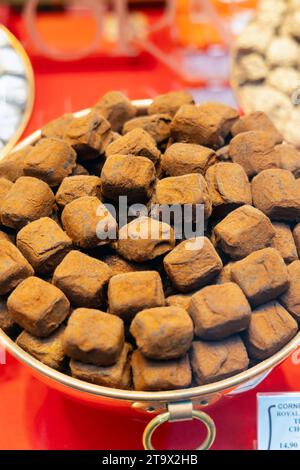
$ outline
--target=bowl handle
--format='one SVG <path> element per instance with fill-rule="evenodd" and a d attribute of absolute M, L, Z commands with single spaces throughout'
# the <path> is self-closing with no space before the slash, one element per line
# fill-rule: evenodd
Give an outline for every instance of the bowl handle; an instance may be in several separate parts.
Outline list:
<path fill-rule="evenodd" d="M 196 450 L 208 450 L 212 445 L 215 439 L 216 433 L 216 429 L 215 424 L 211 417 L 202 411 L 195 410 L 191 401 L 183 401 L 185 402 L 169 403 L 167 406 L 168 411 L 158 415 L 151 420 L 146 427 L 143 434 L 143 445 L 145 450 L 155 450 L 152 444 L 152 436 L 154 432 L 159 426 L 165 422 L 170 422 L 187 421 L 195 419 L 201 421 L 206 427 L 207 431 L 207 435 L 205 439 L 202 443 Z"/>

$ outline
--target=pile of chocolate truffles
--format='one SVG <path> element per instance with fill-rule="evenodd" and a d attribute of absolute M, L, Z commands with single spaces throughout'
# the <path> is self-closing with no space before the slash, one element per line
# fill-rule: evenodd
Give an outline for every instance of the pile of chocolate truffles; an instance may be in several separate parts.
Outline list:
<path fill-rule="evenodd" d="M 170 390 L 216 382 L 242 372 L 277 352 L 297 334 L 300 315 L 300 183 L 300 152 L 287 144 L 266 115 L 260 112 L 240 117 L 236 110 L 220 103 L 210 102 L 196 105 L 188 92 L 174 92 L 155 98 L 147 110 L 137 109 L 123 94 L 113 91 L 104 95 L 88 114 L 78 118 L 66 115 L 44 126 L 39 141 L 4 158 L 0 163 L 0 211 L 1 221 L 0 244 L 0 326 L 24 350 L 48 366 L 85 381 L 108 387 L 149 391 Z M 204 208 L 205 232 L 194 238 L 178 240 L 173 227 L 150 213 L 134 214 L 123 226 L 105 203 L 118 207 L 120 196 L 127 196 L 128 204 L 143 203 L 147 209 L 153 202 L 164 205 L 202 204 Z M 102 236 L 107 227 L 112 235 L 109 239 Z M 155 225 L 157 237 L 149 235 Z"/>

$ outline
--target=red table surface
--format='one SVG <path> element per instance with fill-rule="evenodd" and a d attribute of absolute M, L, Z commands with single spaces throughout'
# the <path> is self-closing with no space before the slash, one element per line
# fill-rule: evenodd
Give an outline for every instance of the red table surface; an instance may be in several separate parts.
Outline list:
<path fill-rule="evenodd" d="M 149 418 L 134 414 L 130 417 L 125 417 L 109 409 L 96 409 L 74 402 L 31 376 L 30 372 L 8 354 L 7 364 L 0 366 L 0 449 L 142 449 L 142 432 Z M 49 120 L 63 113 L 77 110 L 90 106 L 105 92 L 111 89 L 120 89 L 126 91 L 131 98 L 151 97 L 158 93 L 181 88 L 183 84 L 169 70 L 146 55 L 135 58 L 104 61 L 89 59 L 72 64 L 57 63 L 37 56 L 32 57 L 36 81 L 36 100 L 33 114 L 26 133 L 28 134 Z M 255 448 L 256 432 L 256 392 L 286 392 L 299 390 L 300 382 L 300 368 L 289 359 L 277 367 L 257 389 L 215 404 L 207 409 L 216 423 L 218 433 L 213 449 L 251 449 Z M 195 423 L 178 423 L 163 426 L 156 440 L 158 448 L 192 448 L 199 443 L 203 430 Z M 18 18 L 12 17 L 7 24 L 17 36 L 23 38 L 22 25 Z"/>

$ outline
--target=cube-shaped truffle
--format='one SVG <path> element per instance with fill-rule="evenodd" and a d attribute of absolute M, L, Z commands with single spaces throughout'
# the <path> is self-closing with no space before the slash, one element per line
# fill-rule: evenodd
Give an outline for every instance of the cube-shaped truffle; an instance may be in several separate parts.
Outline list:
<path fill-rule="evenodd" d="M 25 176 L 19 178 L 8 192 L 0 208 L 1 220 L 3 225 L 18 230 L 28 223 L 43 217 L 47 217 L 51 214 L 54 202 L 54 195 L 48 185 L 44 182 L 36 178 Z"/>
<path fill-rule="evenodd" d="M 218 211 L 231 210 L 244 204 L 252 204 L 251 186 L 243 167 L 238 164 L 227 162 L 220 162 L 208 168 L 205 177 L 213 207 Z"/>
<path fill-rule="evenodd" d="M 209 286 L 205 287 L 192 296 L 189 308 L 189 312 L 193 320 L 195 328 L 195 335 L 201 339 L 210 340 L 219 340 L 244 330 L 249 326 L 251 310 L 250 306 L 245 296 L 239 286 L 231 282 L 222 284 Z"/>
<path fill-rule="evenodd" d="M 38 338 L 32 335 L 24 330 L 17 338 L 16 342 L 18 346 L 37 359 L 42 362 L 49 367 L 53 368 L 57 370 L 62 370 L 64 364 L 65 356 L 63 348 L 63 337 L 65 328 L 66 327 L 62 326 L 58 329 L 47 338 Z"/>
<path fill-rule="evenodd" d="M 223 146 L 226 138 L 230 131 L 232 126 L 239 117 L 238 111 L 226 105 L 219 103 L 208 102 L 197 106 L 193 105 L 184 105 L 179 109 L 174 118 L 171 125 L 171 135 L 175 141 L 188 142 L 202 145 L 216 149 Z"/>
<path fill-rule="evenodd" d="M 7 194 L 13 185 L 13 183 L 9 180 L 5 178 L 1 177 L 0 178 L 0 207 Z"/>
<path fill-rule="evenodd" d="M 182 105 L 187 104 L 194 104 L 194 100 L 190 93 L 183 91 L 174 91 L 155 97 L 152 102 L 148 108 L 148 114 L 156 114 L 160 113 L 164 114 L 168 114 L 173 117 Z"/>
<path fill-rule="evenodd" d="M 249 114 L 240 117 L 234 124 L 231 129 L 232 136 L 236 136 L 238 134 L 250 131 L 256 131 L 263 130 L 269 134 L 272 134 L 272 139 L 275 143 L 279 144 L 283 141 L 283 137 L 274 125 L 273 123 L 267 115 L 267 114 L 261 111 L 256 111 Z"/>
<path fill-rule="evenodd" d="M 168 114 L 153 114 L 149 116 L 143 116 L 134 118 L 126 122 L 123 127 L 123 134 L 126 134 L 136 128 L 141 128 L 150 134 L 157 144 L 160 144 L 167 140 L 170 136 L 170 132 L 171 118 Z"/>
<path fill-rule="evenodd" d="M 93 196 L 85 196 L 74 200 L 65 206 L 63 210 L 61 219 L 65 230 L 75 244 L 83 248 L 93 248 L 104 243 L 106 243 L 116 238 L 117 224 L 115 219 L 100 200 Z"/>
<path fill-rule="evenodd" d="M 72 241 L 68 236 L 54 220 L 47 217 L 45 217 L 30 223 L 21 229 L 17 235 L 17 245 L 19 249 L 32 266 L 36 272 L 43 274 L 47 274 L 51 273 L 64 257 L 71 249 L 72 245 Z"/>
<path fill-rule="evenodd" d="M 24 167 L 24 160 L 26 156 L 30 151 L 32 147 L 28 145 L 20 150 L 10 153 L 0 160 L 0 177 L 3 177 L 13 182 L 15 182 L 19 178 L 24 175 L 23 171 Z"/>
<path fill-rule="evenodd" d="M 196 217 L 195 212 L 198 205 L 204 205 L 204 215 L 205 219 L 211 215 L 212 207 L 207 185 L 203 176 L 199 174 L 194 173 L 180 176 L 165 178 L 157 182 L 155 194 L 155 202 L 161 206 L 167 205 L 172 206 L 178 206 L 191 205 L 193 210 L 192 219 Z"/>
<path fill-rule="evenodd" d="M 289 284 L 288 289 L 284 292 L 280 298 L 280 301 L 293 317 L 300 323 L 300 261 L 298 260 L 291 263 L 287 268 L 288 272 Z"/>
<path fill-rule="evenodd" d="M 263 171 L 253 179 L 252 186 L 253 204 L 270 218 L 277 220 L 296 220 L 300 218 L 300 190 L 296 180 L 290 171 L 281 169 L 272 169 Z"/>
<path fill-rule="evenodd" d="M 77 175 L 64 178 L 56 194 L 56 201 L 58 205 L 62 208 L 74 200 L 84 196 L 94 196 L 100 199 L 101 189 L 101 180 L 99 177 L 91 175 Z"/>
<path fill-rule="evenodd" d="M 277 352 L 291 340 L 296 334 L 298 330 L 298 326 L 297 323 L 284 307 L 277 302 L 273 301 L 263 305 L 254 310 L 251 316 L 249 328 L 244 335 L 245 344 L 250 358 L 259 360 L 263 360 L 271 356 Z"/>
<path fill-rule="evenodd" d="M 120 155 L 141 156 L 145 157 L 149 159 L 155 164 L 159 163 L 160 157 L 160 152 L 156 145 L 155 141 L 148 132 L 141 128 L 135 128 L 123 136 L 108 145 L 105 152 L 107 156 L 119 154 Z"/>
<path fill-rule="evenodd" d="M 247 369 L 249 364 L 249 361 L 246 349 L 240 337 L 237 335 L 218 342 L 195 341 L 192 343 L 191 354 L 191 364 L 195 381 L 197 385 L 201 385 L 219 381 L 240 373 Z"/>
<path fill-rule="evenodd" d="M 166 223 L 160 222 L 154 219 L 143 216 L 136 219 L 124 226 L 119 230 L 119 238 L 117 246 L 117 250 L 121 256 L 131 261 L 142 262 L 154 259 L 172 250 L 175 245 L 175 241 L 174 232 L 171 226 Z"/>
<path fill-rule="evenodd" d="M 155 169 L 154 165 L 147 157 L 137 157 L 131 158 L 124 155 L 112 155 L 106 161 L 101 172 L 102 190 L 102 194 L 110 200 L 118 202 L 120 196 L 126 196 L 129 203 L 147 202 L 152 195 L 156 178 Z"/>
<path fill-rule="evenodd" d="M 198 237 L 183 241 L 172 250 L 164 259 L 164 266 L 167 274 L 176 288 L 181 292 L 189 292 L 203 286 L 211 281 L 221 270 L 223 265 L 220 258 L 209 239 L 205 237 Z"/>
<path fill-rule="evenodd" d="M 193 337 L 193 322 L 187 311 L 180 307 L 168 306 L 170 307 L 160 307 L 143 310 L 135 316 L 131 324 L 130 331 L 136 341 L 138 347 L 145 357 L 156 360 L 166 360 L 179 358 L 187 353 L 191 345 Z"/>
<path fill-rule="evenodd" d="M 123 321 L 116 316 L 98 310 L 82 308 L 75 309 L 70 317 L 65 331 L 64 340 L 64 349 L 66 354 L 73 359 L 86 363 L 98 366 L 110 366 L 116 363 L 124 346 L 124 328 Z"/>
<path fill-rule="evenodd" d="M 76 165 L 76 153 L 70 145 L 62 140 L 51 138 L 45 138 L 38 142 L 25 157 L 24 168 L 24 175 L 38 178 L 44 181 L 53 187 L 58 186 L 65 177 L 71 174 Z"/>
<path fill-rule="evenodd" d="M 275 230 L 275 236 L 272 241 L 271 247 L 276 249 L 281 255 L 286 263 L 288 264 L 298 259 L 297 249 L 295 243 L 294 239 L 295 235 L 295 232 L 297 232 L 296 227 L 293 233 L 288 225 L 283 223 L 275 222 L 272 224 Z M 294 232 L 294 237 L 293 236 Z"/>
<path fill-rule="evenodd" d="M 274 150 L 274 154 L 277 162 L 276 167 L 290 171 L 294 174 L 295 178 L 300 178 L 300 151 L 295 146 L 285 143 L 275 146 Z"/>
<path fill-rule="evenodd" d="M 112 273 L 110 269 L 105 263 L 78 251 L 70 251 L 64 258 L 54 271 L 53 278 L 53 284 L 62 290 L 69 300 L 72 305 L 80 307 L 90 307 L 97 308 L 103 305 L 105 296 L 105 290 Z"/>
<path fill-rule="evenodd" d="M 70 305 L 68 300 L 61 290 L 47 282 L 37 277 L 29 277 L 22 282 L 10 295 L 7 303 L 8 309 L 17 323 L 28 332 L 37 337 L 46 337 L 56 330 L 69 314 Z"/>
<path fill-rule="evenodd" d="M 248 205 L 245 205 L 236 209 L 229 214 L 220 222 L 215 227 L 213 233 L 215 243 L 227 254 L 234 259 L 242 258 L 253 252 L 266 247 L 270 245 L 275 235 L 275 231 L 269 219 L 259 210 Z"/>
<path fill-rule="evenodd" d="M 9 241 L 1 240 L 0 243 L 0 295 L 4 295 L 12 290 L 21 282 L 28 277 L 33 275 L 34 271 L 32 267 L 24 257 L 20 251 Z"/>
<path fill-rule="evenodd" d="M 108 121 L 98 113 L 92 110 L 88 115 L 78 118 L 72 120 L 66 128 L 64 136 L 64 140 L 72 146 L 76 152 L 78 157 L 84 161 L 88 160 L 92 160 L 96 158 L 101 154 L 104 153 L 105 148 L 110 139 L 111 127 Z"/>
<path fill-rule="evenodd" d="M 274 147 L 276 140 L 272 138 L 272 134 L 267 133 L 263 130 L 257 130 L 255 131 L 249 131 L 236 135 L 231 141 L 229 145 L 229 154 L 233 162 L 241 165 L 244 169 L 249 178 L 254 176 L 264 170 L 277 167 L 277 159 L 274 151 Z"/>
<path fill-rule="evenodd" d="M 123 348 L 117 361 L 114 365 L 105 367 L 101 366 L 97 366 L 90 364 L 86 364 L 82 362 L 71 359 L 70 363 L 70 367 L 73 378 L 74 377 L 84 381 L 107 387 L 121 389 L 130 389 L 131 381 L 131 371 L 129 358 L 132 348 L 129 343 L 125 343 Z"/>
<path fill-rule="evenodd" d="M 189 293 L 187 294 L 177 294 L 171 295 L 166 298 L 166 305 L 168 306 L 172 306 L 181 307 L 186 310 L 188 310 L 193 293 Z"/>
<path fill-rule="evenodd" d="M 159 391 L 179 389 L 190 387 L 192 376 L 188 355 L 181 358 L 167 361 L 155 361 L 145 358 L 140 351 L 137 350 L 133 352 L 132 359 L 132 363 L 133 382 L 135 390 L 142 391 Z"/>
<path fill-rule="evenodd" d="M 118 91 L 111 91 L 102 96 L 102 97 L 95 106 L 95 110 L 105 118 L 110 123 L 112 130 L 118 132 L 122 130 L 124 123 L 135 116 L 137 112 L 136 108 L 126 96 L 122 93 Z"/>
<path fill-rule="evenodd" d="M 130 321 L 135 315 L 139 311 L 153 307 L 159 307 L 164 305 L 165 301 L 162 283 L 160 276 L 156 271 L 140 271 L 138 272 L 134 272 L 121 274 L 114 276 L 110 279 L 108 291 L 109 312 L 121 317 L 125 321 Z"/>
<path fill-rule="evenodd" d="M 181 143 L 174 143 L 167 148 L 162 158 L 162 168 L 166 175 L 173 176 L 179 176 L 194 173 L 198 173 L 205 175 L 208 168 L 216 162 L 216 153 L 210 148 L 195 144 Z"/>
<path fill-rule="evenodd" d="M 232 279 L 240 286 L 252 305 L 256 306 L 267 302 L 274 299 L 283 293 L 288 287 L 288 275 L 286 266 L 282 257 L 276 249 L 272 248 L 265 248 L 254 252 L 242 260 L 235 263 L 231 270 Z"/>
<path fill-rule="evenodd" d="M 41 136 L 45 138 L 52 138 L 63 139 L 66 128 L 71 122 L 74 118 L 75 117 L 71 114 L 65 114 L 60 117 L 53 120 L 44 125 L 41 130 Z"/>
<path fill-rule="evenodd" d="M 13 317 L 9 311 L 8 310 L 7 305 L 6 298 L 2 297 L 1 299 L 0 297 L 0 329 L 2 329 L 5 333 L 10 334 L 14 328 L 15 324 Z"/>

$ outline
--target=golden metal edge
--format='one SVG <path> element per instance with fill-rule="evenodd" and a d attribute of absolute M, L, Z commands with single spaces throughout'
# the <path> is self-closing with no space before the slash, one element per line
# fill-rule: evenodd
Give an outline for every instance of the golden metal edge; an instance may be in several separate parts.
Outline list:
<path fill-rule="evenodd" d="M 0 343 L 16 358 L 41 374 L 53 380 L 74 390 L 84 392 L 90 395 L 133 402 L 173 402 L 191 399 L 195 399 L 218 392 L 230 389 L 255 378 L 268 371 L 279 364 L 300 346 L 300 332 L 283 348 L 278 352 L 269 358 L 241 373 L 224 380 L 210 384 L 178 390 L 162 392 L 152 392 L 130 391 L 110 388 L 92 384 L 79 380 L 57 371 L 49 367 L 32 357 L 18 346 L 0 329 Z M 32 144 L 38 140 L 41 135 L 41 131 L 37 130 L 18 144 L 14 150 L 19 150 L 27 145 Z M 134 100 L 131 102 L 141 109 L 146 108 L 150 104 L 152 100 L 148 99 L 142 100 Z M 87 114 L 91 110 L 88 108 L 73 114 L 76 118 Z"/>
<path fill-rule="evenodd" d="M 29 93 L 25 111 L 23 115 L 19 126 L 16 132 L 12 138 L 4 147 L 0 152 L 0 160 L 11 151 L 16 143 L 22 135 L 25 130 L 31 116 L 34 104 L 35 96 L 35 85 L 34 74 L 32 66 L 28 56 L 25 50 L 21 44 L 18 40 L 4 25 L 0 25 L 0 29 L 4 30 L 8 37 L 10 43 L 17 51 L 20 55 L 22 59 L 25 66 L 25 71 L 28 82 Z"/>

